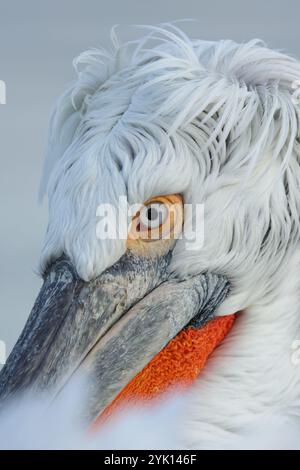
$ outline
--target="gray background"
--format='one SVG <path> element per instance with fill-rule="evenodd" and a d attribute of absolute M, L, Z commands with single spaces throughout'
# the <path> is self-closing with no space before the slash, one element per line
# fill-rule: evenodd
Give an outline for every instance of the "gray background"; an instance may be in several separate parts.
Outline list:
<path fill-rule="evenodd" d="M 0 340 L 6 341 L 8 352 L 18 336 L 37 294 L 41 281 L 35 272 L 47 219 L 47 204 L 38 205 L 37 194 L 45 145 L 49 115 L 52 103 L 74 76 L 72 66 L 72 58 L 86 48 L 108 44 L 110 27 L 119 23 L 119 36 L 124 39 L 132 37 L 133 33 L 127 26 L 133 24 L 149 24 L 186 18 L 196 18 L 198 23 L 187 23 L 184 28 L 191 36 L 206 39 L 230 38 L 239 41 L 261 38 L 267 42 L 269 46 L 287 51 L 300 58 L 300 36 L 299 29 L 300 7 L 299 0 L 249 0 L 245 1 L 229 0 L 110 0 L 106 2 L 99 0 L 6 0 L 0 0 L 0 78 L 7 84 L 7 105 L 0 105 L 0 153 L 1 163 L 0 172 L 1 212 L 0 251 Z"/>

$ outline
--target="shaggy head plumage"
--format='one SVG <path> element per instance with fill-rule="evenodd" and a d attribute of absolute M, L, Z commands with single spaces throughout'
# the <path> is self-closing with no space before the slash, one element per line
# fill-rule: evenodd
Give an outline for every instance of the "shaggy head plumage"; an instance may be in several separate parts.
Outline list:
<path fill-rule="evenodd" d="M 299 238 L 299 185 L 300 181 L 299 104 L 293 102 L 293 84 L 300 76 L 300 64 L 296 60 L 267 48 L 259 40 L 239 45 L 231 41 L 209 42 L 189 39 L 177 27 L 152 28 L 146 36 L 136 41 L 114 46 L 114 51 L 94 50 L 83 53 L 75 62 L 78 78 L 57 103 L 51 121 L 48 152 L 42 187 L 46 187 L 49 178 L 49 224 L 42 256 L 42 269 L 52 259 L 64 252 L 69 255 L 84 280 L 93 278 L 118 259 L 126 248 L 123 240 L 98 240 L 96 236 L 96 209 L 101 202 L 116 204 L 119 196 L 125 195 L 130 203 L 142 202 L 157 194 L 172 192 L 182 192 L 186 203 L 205 203 L 205 242 L 199 250 L 187 251 L 183 239 L 177 245 L 173 266 L 181 274 L 217 269 L 238 281 L 247 276 L 247 287 L 255 292 L 263 277 L 269 277 L 278 267 L 286 253 Z"/>

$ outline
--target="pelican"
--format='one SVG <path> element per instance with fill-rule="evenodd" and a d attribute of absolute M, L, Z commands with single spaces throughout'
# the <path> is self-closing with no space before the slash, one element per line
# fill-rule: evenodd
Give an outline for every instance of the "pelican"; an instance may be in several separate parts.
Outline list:
<path fill-rule="evenodd" d="M 41 192 L 49 197 L 49 222 L 41 255 L 40 268 L 44 283 L 23 331 L 0 374 L 0 407 L 4 408 L 8 400 L 23 390 L 46 391 L 51 403 L 73 378 L 82 374 L 89 380 L 82 415 L 87 423 L 95 423 L 139 376 L 139 388 L 155 396 L 154 390 L 167 390 L 166 381 L 173 386 L 172 374 L 182 376 L 183 371 L 197 380 L 192 385 L 183 433 L 187 447 L 202 448 L 230 446 L 234 436 L 241 436 L 250 429 L 262 429 L 266 418 L 279 419 L 296 435 L 300 430 L 300 368 L 297 353 L 300 336 L 300 103 L 298 90 L 300 63 L 286 54 L 272 50 L 258 39 L 240 44 L 230 40 L 210 41 L 191 39 L 176 25 L 165 25 L 148 28 L 139 39 L 120 44 L 113 30 L 111 50 L 94 49 L 81 54 L 75 62 L 77 78 L 59 99 L 52 114 Z M 152 370 L 152 381 L 164 366 L 169 375 L 160 377 L 154 388 L 143 384 L 143 373 L 159 356 L 161 361 Z M 202 373 L 196 364 L 200 346 L 205 348 L 213 335 L 218 336 L 210 348 L 211 355 Z M 192 331 L 195 336 L 181 347 L 184 335 Z M 161 355 L 176 343 L 171 355 Z M 197 336 L 204 328 L 207 335 Z"/>

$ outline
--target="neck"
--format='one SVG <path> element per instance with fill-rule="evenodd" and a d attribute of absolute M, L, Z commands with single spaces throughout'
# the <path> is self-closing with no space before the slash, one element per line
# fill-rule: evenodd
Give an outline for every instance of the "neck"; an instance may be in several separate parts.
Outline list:
<path fill-rule="evenodd" d="M 211 358 L 207 368 L 201 376 L 192 393 L 186 436 L 189 445 L 206 448 L 215 446 L 220 447 L 233 445 L 234 440 L 252 428 L 258 430 L 258 419 L 264 421 L 279 416 L 299 418 L 300 382 L 300 354 L 294 349 L 297 345 L 296 341 L 300 339 L 300 256 L 293 256 L 285 269 L 280 283 L 277 287 L 271 301 L 258 303 L 248 308 L 239 315 L 231 332 Z M 282 434 L 282 423 L 278 420 L 278 425 Z"/>

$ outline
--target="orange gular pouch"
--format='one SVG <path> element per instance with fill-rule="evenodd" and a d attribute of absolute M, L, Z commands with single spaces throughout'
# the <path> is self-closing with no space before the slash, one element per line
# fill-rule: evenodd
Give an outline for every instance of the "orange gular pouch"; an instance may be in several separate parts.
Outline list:
<path fill-rule="evenodd" d="M 198 328 L 189 327 L 183 330 L 172 340 L 168 344 L 165 348 L 152 359 L 147 366 L 131 380 L 112 402 L 99 416 L 92 425 L 92 428 L 96 428 L 109 417 L 132 404 L 140 403 L 145 404 L 162 394 L 172 387 L 186 388 L 191 385 L 198 376 L 205 365 L 209 356 L 213 351 L 221 342 L 230 330 L 235 319 L 235 315 L 228 315 L 221 317 L 215 318 L 202 327 Z"/>

